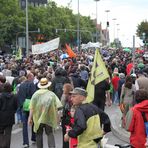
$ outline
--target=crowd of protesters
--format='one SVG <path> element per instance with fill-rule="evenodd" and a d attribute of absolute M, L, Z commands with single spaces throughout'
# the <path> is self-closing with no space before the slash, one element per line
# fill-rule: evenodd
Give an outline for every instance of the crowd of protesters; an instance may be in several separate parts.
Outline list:
<path fill-rule="evenodd" d="M 29 147 L 28 126 L 28 122 L 32 127 L 32 131 L 31 142 L 36 143 L 38 148 L 43 148 L 43 129 L 45 129 L 48 139 L 48 146 L 54 148 L 55 144 L 52 130 L 57 126 L 56 120 L 58 119 L 57 115 L 55 112 L 62 109 L 61 123 L 63 134 L 63 148 L 69 148 L 69 144 L 68 142 L 69 138 L 74 138 L 78 137 L 78 148 L 82 145 L 89 145 L 86 141 L 90 140 L 90 144 L 95 146 L 91 148 L 98 148 L 96 147 L 103 135 L 103 133 L 95 133 L 95 130 L 91 132 L 87 128 L 86 126 L 89 122 L 89 118 L 93 119 L 93 118 L 97 117 L 96 124 L 104 124 L 104 133 L 108 132 L 110 131 L 110 121 L 107 115 L 104 112 L 106 104 L 110 106 L 114 104 L 118 106 L 122 104 L 124 109 L 121 111 L 123 112 L 122 123 L 123 129 L 126 125 L 126 116 L 129 110 L 136 104 L 135 95 L 137 90 L 144 90 L 148 92 L 148 63 L 142 54 L 136 54 L 135 63 L 133 63 L 132 54 L 124 51 L 122 49 L 114 50 L 109 49 L 103 50 L 105 49 L 100 50 L 110 76 L 111 77 L 99 83 L 95 87 L 95 93 L 93 103 L 82 107 L 81 103 L 85 100 L 87 95 L 85 90 L 91 73 L 91 68 L 93 63 L 93 59 L 95 51 L 94 49 L 75 51 L 77 55 L 76 58 L 69 58 L 61 59 L 59 55 L 59 50 L 41 55 L 31 55 L 27 58 L 23 58 L 20 60 L 16 60 L 14 56 L 0 56 L 0 116 L 3 118 L 0 118 L 0 143 L 10 148 L 11 133 L 14 122 L 14 114 L 17 113 L 17 123 L 23 123 L 22 140 L 23 147 Z M 75 106 L 80 106 L 75 109 L 74 121 L 71 120 L 72 118 L 70 114 L 71 110 Z M 31 100 L 29 109 L 23 103 L 28 100 Z M 85 135 L 83 131 L 87 131 L 90 135 Z M 5 141 L 3 136 L 4 132 L 6 136 Z M 75 102 L 77 97 L 80 102 Z M 87 137 L 81 139 L 82 135 Z M 86 117 L 84 121 L 82 115 Z M 67 130 L 66 127 L 72 127 Z M 89 138 L 94 138 L 94 141 L 93 141 Z M 52 112 L 52 116 L 48 114 Z M 95 128 L 99 131 L 99 127 Z M 92 137 L 94 133 L 96 137 Z M 65 52 L 63 48 L 63 53 Z"/>

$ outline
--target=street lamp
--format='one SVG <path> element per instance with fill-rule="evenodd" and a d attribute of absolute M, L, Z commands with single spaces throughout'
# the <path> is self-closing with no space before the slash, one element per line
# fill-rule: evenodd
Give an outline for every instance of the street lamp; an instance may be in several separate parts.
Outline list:
<path fill-rule="evenodd" d="M 80 50 L 80 42 L 79 44 L 80 40 L 79 42 L 80 38 L 80 21 L 79 8 L 79 0 L 78 1 L 78 10 L 77 23 L 77 42 L 78 50 Z"/>
<path fill-rule="evenodd" d="M 29 46 L 28 48 L 29 43 L 28 38 L 29 38 L 28 27 L 28 0 L 26 0 L 26 54 L 28 59 L 29 55 Z"/>
<path fill-rule="evenodd" d="M 107 12 L 107 16 L 106 29 L 106 43 L 108 46 L 109 38 L 109 32 L 108 27 L 109 27 L 108 14 L 110 11 L 111 10 L 105 10 L 106 14 Z"/>
<path fill-rule="evenodd" d="M 98 14 L 97 2 L 101 0 L 94 0 L 96 3 L 96 43 L 98 40 L 98 34 L 97 23 L 97 19 L 98 15 L 97 12 Z"/>
<path fill-rule="evenodd" d="M 115 40 L 115 23 L 116 25 L 115 21 L 118 19 L 114 18 L 112 19 L 114 22 L 114 42 Z"/>
<path fill-rule="evenodd" d="M 119 38 L 119 33 L 120 29 L 118 27 L 117 32 L 117 38 Z"/>
<path fill-rule="evenodd" d="M 121 30 L 117 27 L 121 24 L 116 24 L 117 28 L 117 40 L 119 36 L 119 30 Z"/>

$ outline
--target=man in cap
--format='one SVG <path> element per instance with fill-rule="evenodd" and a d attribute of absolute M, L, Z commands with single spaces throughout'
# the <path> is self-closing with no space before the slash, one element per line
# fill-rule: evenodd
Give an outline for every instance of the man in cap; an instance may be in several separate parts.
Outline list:
<path fill-rule="evenodd" d="M 104 124 L 104 132 L 109 132 L 110 130 L 110 121 L 108 116 L 101 110 L 95 105 L 91 103 L 82 103 L 86 100 L 87 94 L 87 93 L 84 89 L 76 87 L 71 93 L 71 99 L 74 106 L 78 106 L 77 107 L 74 117 L 74 125 L 72 129 L 68 131 L 68 132 L 65 136 L 65 141 L 69 139 L 69 137 L 76 138 L 77 136 L 78 140 L 78 146 L 76 147 L 80 148 L 85 147 L 98 148 L 98 145 L 103 136 L 103 133 L 101 128 L 101 124 Z"/>
<path fill-rule="evenodd" d="M 51 82 L 48 82 L 47 78 L 42 78 L 38 84 L 39 91 L 38 89 L 33 95 L 31 99 L 30 106 L 30 113 L 28 121 L 29 125 L 30 124 L 34 123 L 34 131 L 36 134 L 36 140 L 37 148 L 43 148 L 43 130 L 45 129 L 48 141 L 48 147 L 53 148 L 55 148 L 55 142 L 53 132 L 53 128 L 56 128 L 57 126 L 57 110 L 58 106 L 57 105 L 58 97 L 52 92 L 48 90 L 48 89 L 51 84 Z"/>

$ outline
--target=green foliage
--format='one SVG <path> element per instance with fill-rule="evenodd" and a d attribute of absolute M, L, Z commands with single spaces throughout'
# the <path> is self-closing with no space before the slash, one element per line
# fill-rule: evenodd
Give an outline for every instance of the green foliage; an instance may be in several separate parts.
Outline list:
<path fill-rule="evenodd" d="M 24 17 L 22 12 L 18 4 L 18 0 L 0 0 L 0 21 L 1 19 L 0 24 L 0 35 L 1 33 L 0 40 L 0 45 L 1 47 L 6 44 L 11 45 L 15 40 L 15 36 L 17 32 L 21 30 L 21 29 L 25 27 L 22 24 L 22 18 Z"/>
<path fill-rule="evenodd" d="M 146 19 L 145 21 L 143 21 L 139 24 L 138 25 L 137 30 L 137 34 L 145 43 L 145 41 L 148 42 L 148 23 Z"/>
<path fill-rule="evenodd" d="M 30 32 L 32 31 L 37 31 L 38 28 L 40 28 L 40 34 L 44 35 L 45 41 L 49 40 L 59 36 L 62 43 L 67 42 L 72 43 L 76 43 L 77 37 L 77 15 L 73 14 L 72 10 L 67 7 L 58 7 L 56 3 L 51 0 L 50 0 L 47 5 L 48 6 L 44 6 L 34 7 L 30 5 L 28 9 L 28 13 L 29 29 L 30 33 L 29 34 L 33 42 L 37 42 L 37 32 Z M 19 5 L 19 0 L 0 0 L 0 32 L 0 45 L 1 49 L 4 45 L 15 45 L 16 39 L 19 35 L 25 35 L 26 19 L 25 10 L 21 10 L 20 6 Z M 95 31 L 95 25 L 90 18 L 85 16 L 80 16 L 80 28 L 81 40 L 84 44 L 85 43 L 92 40 L 92 35 Z M 56 32 L 56 29 L 69 29 L 65 32 L 66 31 L 60 31 Z"/>

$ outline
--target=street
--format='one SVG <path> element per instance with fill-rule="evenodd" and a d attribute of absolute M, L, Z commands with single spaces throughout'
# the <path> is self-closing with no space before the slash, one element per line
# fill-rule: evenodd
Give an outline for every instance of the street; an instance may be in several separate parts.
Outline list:
<path fill-rule="evenodd" d="M 11 143 L 11 148 L 21 148 L 22 146 L 23 141 L 22 134 L 22 128 L 18 126 L 18 128 L 17 126 L 14 130 L 13 128 Z M 104 138 L 108 138 L 108 140 L 107 144 L 115 145 L 116 144 L 125 144 L 127 143 L 123 141 L 114 136 L 112 132 L 110 132 L 104 136 L 106 137 Z M 55 130 L 55 132 L 54 132 L 56 144 L 56 148 L 62 148 L 62 136 L 61 129 L 57 129 L 59 130 Z M 114 106 L 110 107 L 106 107 L 106 109 L 105 109 L 110 118 L 110 120 L 112 120 L 111 115 L 114 114 L 115 110 L 117 106 L 112 105 Z M 45 133 L 44 136 L 44 148 L 47 148 L 47 139 Z M 35 144 L 31 144 L 31 141 L 30 144 L 30 148 L 36 148 L 36 145 Z M 29 130 L 29 138 L 30 136 L 31 131 L 30 133 L 30 127 Z"/>
<path fill-rule="evenodd" d="M 22 146 L 22 129 L 20 128 L 13 130 L 11 142 L 11 148 L 21 148 Z M 118 144 L 124 144 L 126 143 L 122 141 L 115 137 L 112 133 L 111 131 L 110 133 L 109 133 L 104 137 L 108 138 L 108 140 L 107 144 L 113 144 L 111 145 Z M 62 148 L 62 140 L 61 138 L 62 136 L 60 128 L 59 130 L 56 130 L 55 132 L 56 148 Z M 47 143 L 47 139 L 45 133 L 44 135 L 44 148 L 48 148 Z M 31 144 L 31 141 L 30 144 L 30 148 L 36 148 L 36 145 L 35 144 Z"/>

